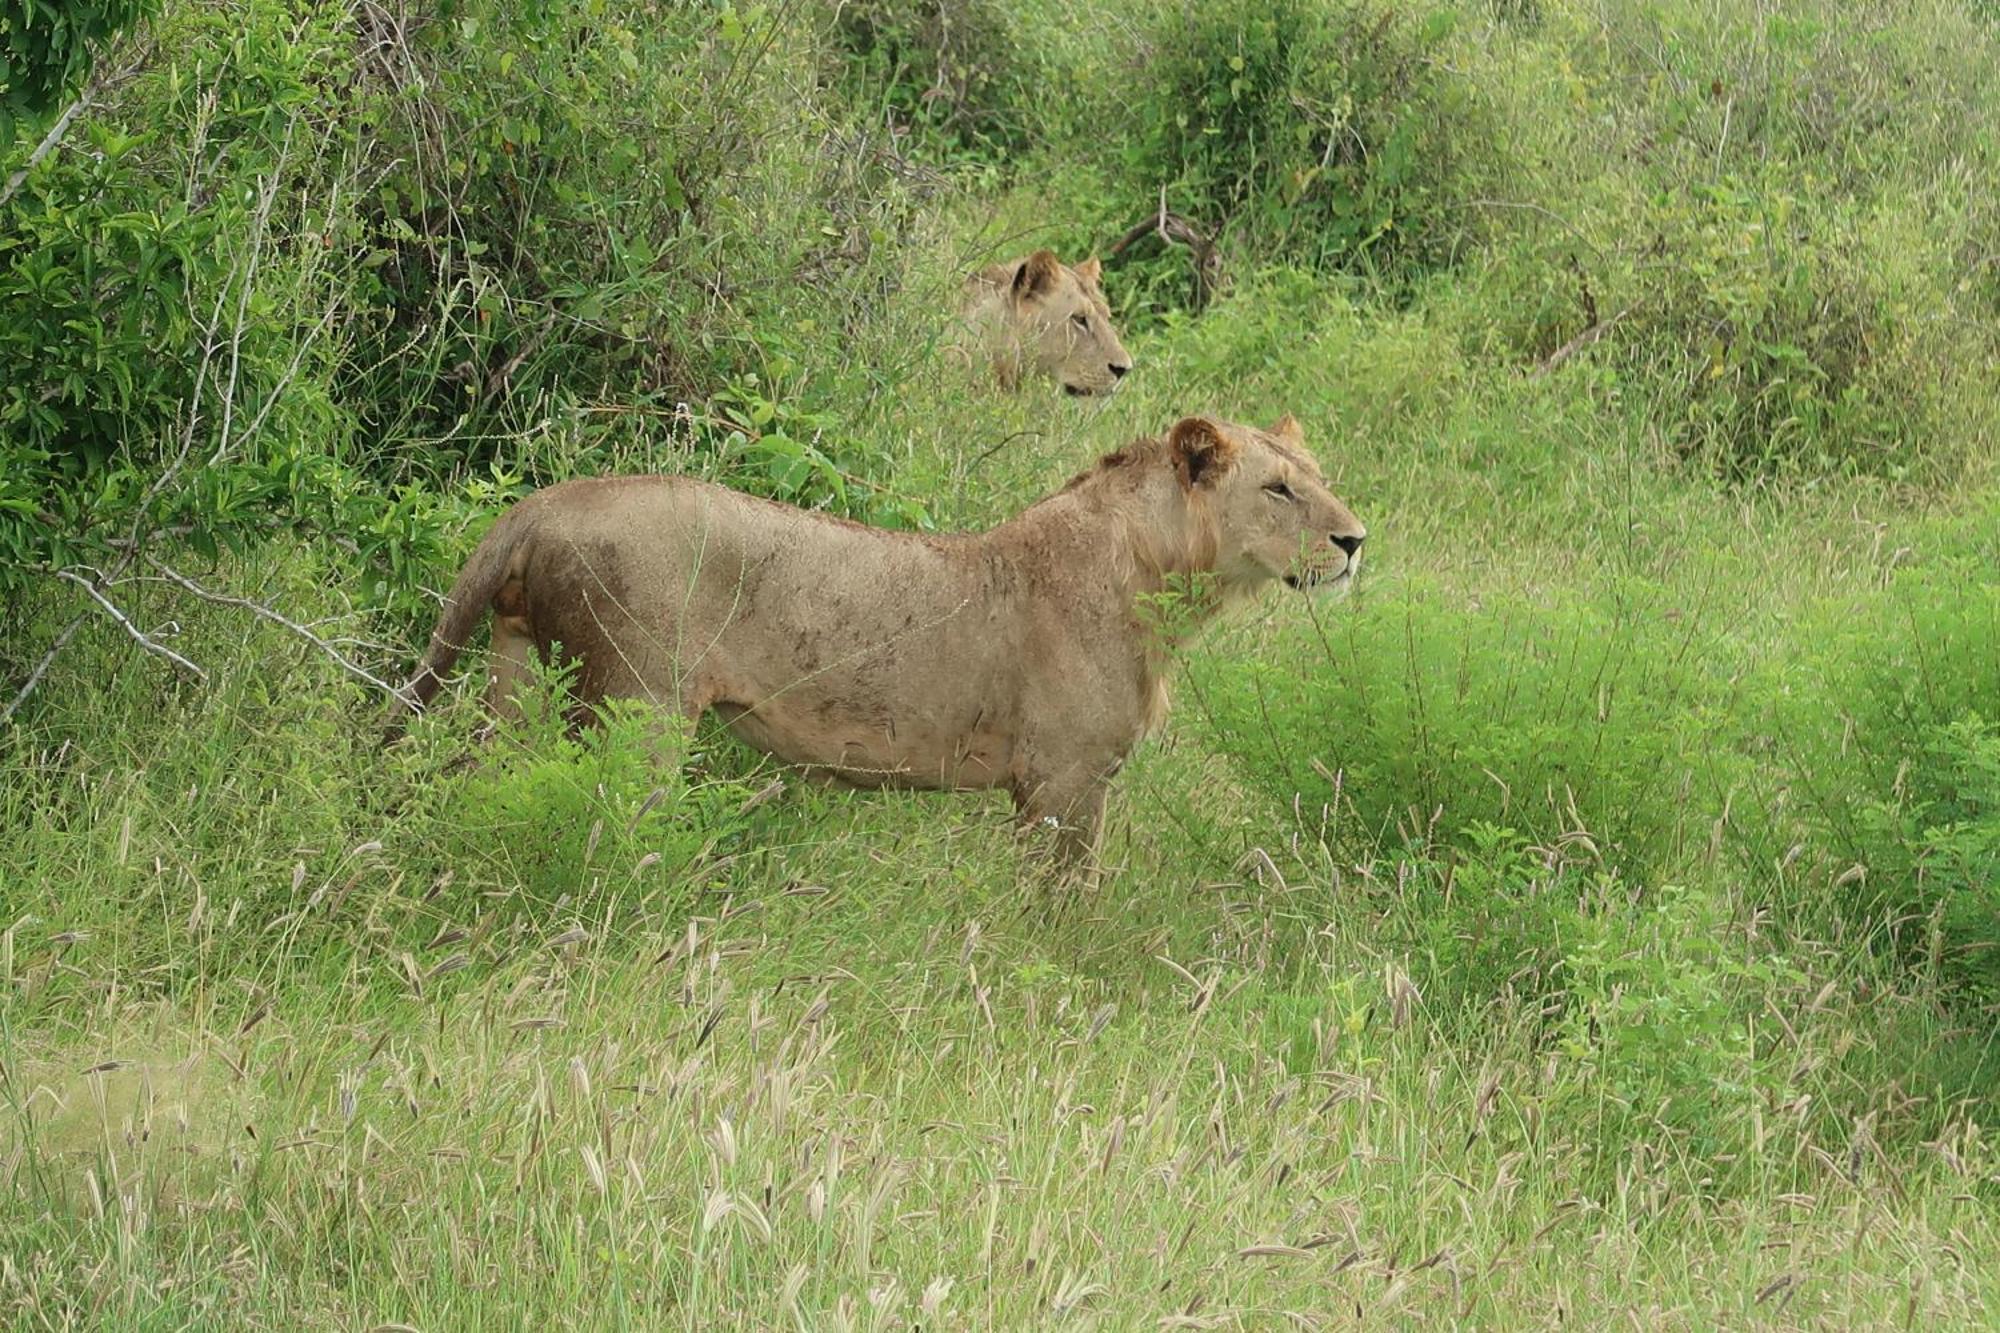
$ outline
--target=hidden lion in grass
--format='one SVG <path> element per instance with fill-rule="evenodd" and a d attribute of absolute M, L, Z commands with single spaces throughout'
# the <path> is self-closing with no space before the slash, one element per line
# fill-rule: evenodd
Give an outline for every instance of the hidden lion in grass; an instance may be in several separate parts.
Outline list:
<path fill-rule="evenodd" d="M 1063 264 L 1052 252 L 1043 249 L 1024 258 L 989 266 L 966 280 L 960 314 L 974 341 L 974 353 L 987 359 L 1000 386 L 1012 391 L 1028 376 L 1053 376 L 1072 396 L 1108 393 L 1134 365 L 1114 326 L 1100 285 L 1101 265 L 1095 257 L 1073 266 Z"/>
<path fill-rule="evenodd" d="M 1346 590 L 1358 570 L 1365 528 L 1327 486 L 1290 415 L 1265 431 L 1194 416 L 1105 456 L 1056 492 L 988 532 L 936 535 L 878 529 L 678 476 L 632 476 L 566 481 L 520 500 L 495 523 L 459 574 L 401 709 L 426 707 L 484 614 L 493 611 L 488 703 L 505 717 L 532 656 L 574 660 L 581 709 L 610 698 L 643 699 L 692 718 L 713 710 L 746 743 L 817 775 L 857 786 L 1009 790 L 1024 826 L 1052 826 L 1061 860 L 1087 862 L 1095 851 L 1109 780 L 1166 710 L 1167 634 L 1186 634 L 1200 619 L 1277 581 L 1302 590 Z M 1162 618 L 1148 595 L 1186 588 L 1188 614 Z"/>

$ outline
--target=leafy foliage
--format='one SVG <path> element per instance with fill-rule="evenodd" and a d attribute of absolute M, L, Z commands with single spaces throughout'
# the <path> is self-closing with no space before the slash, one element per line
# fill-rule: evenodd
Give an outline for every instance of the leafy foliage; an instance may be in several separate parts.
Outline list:
<path fill-rule="evenodd" d="M 1837 891 L 1807 908 L 1806 919 L 1856 937 L 1906 965 L 1927 969 L 1944 987 L 1980 1004 L 2000 996 L 2000 960 L 1993 956 L 1994 923 L 2000 920 L 2000 881 L 1994 874 L 1996 736 L 1988 712 L 2000 694 L 2000 660 L 1991 649 L 2000 633 L 2000 600 L 1977 557 L 1904 572 L 1856 615 L 1851 608 L 1813 626 L 1813 650 L 1788 666 L 1772 707 L 1782 760 L 1767 801 L 1784 813 L 1763 836 L 1745 836 L 1743 854 L 1754 863 L 1780 863 L 1791 845 L 1812 846 Z"/>
<path fill-rule="evenodd" d="M 276 518 L 326 510 L 342 488 L 341 443 L 348 426 L 327 380 L 323 321 L 339 299 L 338 261 L 327 254 L 342 214 L 320 207 L 324 162 L 307 148 L 301 109 L 343 68 L 337 29 L 328 24 L 298 28 L 270 13 L 241 29 L 231 15 L 179 14 L 161 36 L 190 42 L 186 66 L 170 64 L 138 82 L 166 122 L 199 123 L 211 147 L 195 156 L 171 131 L 117 116 L 88 125 L 86 151 L 55 155 L 32 172 L 0 221 L 0 357 L 19 369 L 0 380 L 0 583 L 16 589 L 36 569 L 105 562 L 119 553 L 109 542 L 177 528 L 204 554 L 241 546 Z"/>
<path fill-rule="evenodd" d="M 1197 4 L 1169 7 L 1144 71 L 1138 121 L 1145 128 L 1124 161 L 1142 202 L 1164 188 L 1168 206 L 1232 236 L 1246 252 L 1311 267 L 1354 268 L 1393 276 L 1443 263 L 1458 232 L 1447 206 L 1461 160 L 1478 130 L 1472 90 L 1441 68 L 1436 56 L 1455 19 L 1449 8 L 1406 14 L 1362 4 L 1281 0 L 1251 9 Z"/>
<path fill-rule="evenodd" d="M 1992 198 L 1974 181 L 1993 168 L 1993 82 L 1983 74 L 1999 50 L 1993 28 L 1948 5 L 1904 24 L 1882 11 L 1862 22 L 1848 5 L 1806 4 L 1777 15 L 1731 5 L 1699 24 L 1669 7 L 1615 3 L 1591 15 L 1553 10 L 1491 55 L 1545 73 L 1537 87 L 1521 81 L 1506 101 L 1511 136 L 1518 144 L 1495 214 L 1493 329 L 1541 361 L 1588 334 L 1619 393 L 1654 405 L 1661 436 L 1680 456 L 1737 484 L 1789 483 L 1852 472 L 1920 482 L 1960 465 L 1972 440 L 1990 437 L 1994 419 L 1978 383 L 1993 358 L 1993 280 L 1979 260 L 1996 232 Z"/>
<path fill-rule="evenodd" d="M 732 851 L 744 826 L 737 811 L 752 792 L 729 778 L 698 779 L 689 770 L 690 731 L 681 721 L 632 704 L 612 704 L 587 728 L 576 729 L 568 690 L 575 668 L 541 667 L 522 693 L 523 717 L 498 729 L 490 762 L 419 788 L 421 805 L 410 812 L 404 830 L 424 856 L 481 882 L 520 892 L 541 910 L 571 910 L 602 895 L 686 884 L 699 859 Z"/>
<path fill-rule="evenodd" d="M 1633 580 L 1589 600 L 1550 608 L 1522 598 L 1496 598 L 1473 610 L 1421 586 L 1388 603 L 1340 611 L 1294 632 L 1268 663 L 1213 673 L 1197 666 L 1196 682 L 1219 730 L 1252 778 L 1279 800 L 1336 801 L 1361 842 L 1469 838 L 1491 850 L 1492 829 L 1516 829 L 1546 847 L 1567 846 L 1601 865 L 1643 878 L 1672 859 L 1682 836 L 1674 803 L 1653 799 L 1663 780 L 1679 783 L 1684 800 L 1701 746 L 1697 713 L 1708 637 L 1700 625 Z"/>
<path fill-rule="evenodd" d="M 918 132 L 930 154 L 945 160 L 1002 159 L 1029 146 L 1039 98 L 1032 61 L 1037 48 L 1025 40 L 1006 7 L 984 0 L 864 0 L 838 7 L 832 37 L 857 100 Z"/>
<path fill-rule="evenodd" d="M 22 124 L 31 126 L 56 108 L 62 98 L 82 80 L 96 54 L 115 36 L 158 8 L 158 0 L 61 0 L 0 0 L 0 151 L 7 148 Z"/>
<path fill-rule="evenodd" d="M 1612 1100 L 1621 1119 L 1672 1125 L 1682 1131 L 1697 1153 L 1707 1156 L 1754 1148 L 1754 1114 L 1789 1094 L 1784 1063 L 1759 1051 L 1753 1032 L 1760 1007 L 1776 997 L 1795 997 L 1804 975 L 1781 953 L 1759 947 L 1735 930 L 1727 906 L 1712 894 L 1669 884 L 1643 912 L 1583 923 L 1583 939 L 1563 961 L 1572 1003 L 1565 1016 L 1559 1048 L 1585 1066 Z"/>

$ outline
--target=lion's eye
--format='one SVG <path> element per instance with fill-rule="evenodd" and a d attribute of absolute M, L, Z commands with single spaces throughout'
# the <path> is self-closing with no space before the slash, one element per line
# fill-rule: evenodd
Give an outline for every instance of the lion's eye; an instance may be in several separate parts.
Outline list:
<path fill-rule="evenodd" d="M 1087 314 L 1079 313 L 1072 316 L 1072 322 L 1077 328 L 1085 330 L 1089 329 L 1089 319 Z"/>
<path fill-rule="evenodd" d="M 1267 484 L 1264 489 L 1275 496 L 1287 500 L 1292 500 L 1296 498 L 1287 484 L 1281 481 Z"/>

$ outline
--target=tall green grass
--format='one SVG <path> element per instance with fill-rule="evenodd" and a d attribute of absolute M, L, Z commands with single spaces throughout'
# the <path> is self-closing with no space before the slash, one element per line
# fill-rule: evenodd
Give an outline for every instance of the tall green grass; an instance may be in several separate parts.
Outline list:
<path fill-rule="evenodd" d="M 1994 504 L 1993 23 L 1963 6 L 1494 3 L 1070 6 L 462 7 L 426 14 L 174 4 L 107 59 L 132 66 L 0 211 L 0 676 L 12 687 L 61 644 L 0 745 L 0 1304 L 11 1327 L 1222 1327 L 1388 1325 L 1976 1326 L 1993 1303 L 2000 838 L 2000 511 Z M 571 736 L 546 678 L 526 723 L 485 731 L 470 681 L 390 753 L 374 746 L 383 696 L 327 654 L 393 678 L 478 525 L 526 487 L 590 471 L 682 470 L 880 522 L 956 529 L 1000 520 L 1110 448 L 1197 410 L 1260 423 L 1289 410 L 1372 535 L 1357 593 L 1342 603 L 1275 594 L 1187 648 L 1170 725 L 1118 778 L 1100 888 L 1060 895 L 1023 861 L 998 797 L 839 792 L 806 785 L 718 732 L 624 712 Z M 1100 253 L 1139 368 L 1108 400 L 997 392 L 941 352 L 964 271 L 1040 245 Z M 145 652 L 56 568 L 96 584 L 201 680 Z M 131 547 L 165 564 L 292 622 L 190 595 Z M 1211 243 L 1199 281 L 1184 231 L 1127 233 L 1164 207 Z"/>

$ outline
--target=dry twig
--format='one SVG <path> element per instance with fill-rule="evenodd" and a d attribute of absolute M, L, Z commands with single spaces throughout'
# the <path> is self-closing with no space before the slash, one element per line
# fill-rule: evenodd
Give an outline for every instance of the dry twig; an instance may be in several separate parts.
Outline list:
<path fill-rule="evenodd" d="M 240 608 L 281 627 L 314 647 L 348 674 L 414 708 L 418 705 L 402 688 L 389 683 L 343 654 L 333 642 L 317 634 L 307 626 L 287 617 L 265 604 L 251 599 L 218 592 L 205 587 L 170 567 L 156 557 L 147 555 L 147 561 L 161 576 L 202 600 L 213 604 Z"/>
<path fill-rule="evenodd" d="M 1148 236 L 1155 236 L 1167 247 L 1181 246 L 1190 250 L 1193 261 L 1193 288 L 1191 293 L 1194 309 L 1200 310 L 1221 286 L 1224 278 L 1217 242 L 1189 219 L 1168 211 L 1163 188 L 1156 213 L 1134 225 L 1106 253 L 1113 258 Z"/>
<path fill-rule="evenodd" d="M 1636 307 L 1628 306 L 1610 317 L 1591 324 L 1552 353 L 1530 372 L 1530 378 L 1539 378 L 1549 373 L 1580 351 L 1600 340 L 1618 323 L 1631 314 Z"/>
<path fill-rule="evenodd" d="M 72 569 L 54 570 L 55 576 L 74 583 L 81 588 L 143 649 L 168 660 L 199 679 L 206 681 L 208 673 L 186 658 L 161 644 L 139 628 L 127 614 L 105 596 L 101 586 L 105 578 L 100 572 L 97 578 L 86 578 Z"/>

